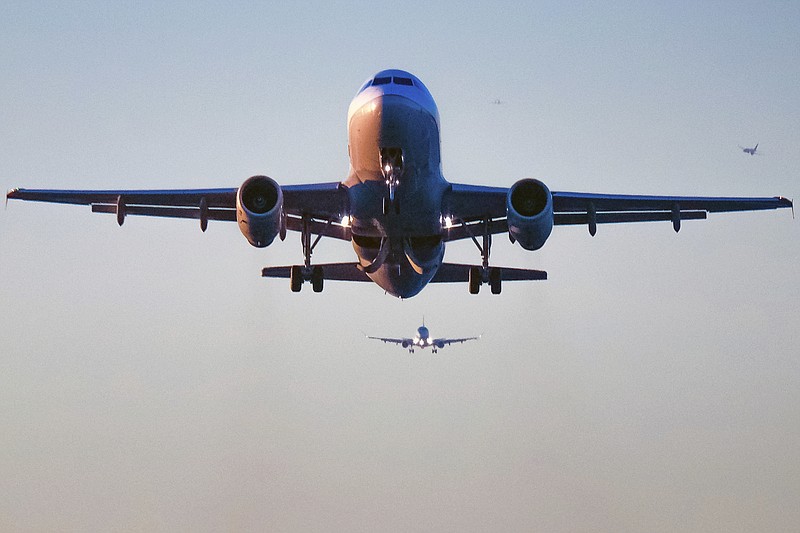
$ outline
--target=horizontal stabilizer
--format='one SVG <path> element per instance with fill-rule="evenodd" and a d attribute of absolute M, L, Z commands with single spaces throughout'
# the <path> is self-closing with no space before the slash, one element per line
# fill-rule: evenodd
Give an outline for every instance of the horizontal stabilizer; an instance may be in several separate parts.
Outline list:
<path fill-rule="evenodd" d="M 447 263 L 443 263 L 439 268 L 431 281 L 433 283 L 465 282 L 469 282 L 469 273 L 471 268 L 483 268 L 471 265 Z M 501 271 L 501 279 L 504 281 L 522 281 L 547 280 L 547 272 L 539 270 L 514 268 L 508 267 L 491 267 Z"/>
<path fill-rule="evenodd" d="M 321 267 L 323 272 L 323 276 L 325 280 L 367 282 L 371 281 L 365 273 L 358 269 L 356 262 L 349 263 L 332 263 L 313 265 L 316 267 Z M 262 268 L 262 277 L 290 279 L 291 275 L 291 266 L 276 266 Z"/>

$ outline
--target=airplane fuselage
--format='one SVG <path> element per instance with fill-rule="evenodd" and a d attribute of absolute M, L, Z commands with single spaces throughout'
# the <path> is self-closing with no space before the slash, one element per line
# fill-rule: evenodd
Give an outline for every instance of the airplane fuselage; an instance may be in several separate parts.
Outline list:
<path fill-rule="evenodd" d="M 435 102 L 421 81 L 405 71 L 389 70 L 378 73 L 365 84 L 350 104 L 348 116 L 349 175 L 343 183 L 348 189 L 353 245 L 362 267 L 371 279 L 389 293 L 402 298 L 414 296 L 421 291 L 432 278 L 443 261 L 444 251 L 442 219 L 442 199 L 448 185 L 441 172 L 439 115 Z"/>

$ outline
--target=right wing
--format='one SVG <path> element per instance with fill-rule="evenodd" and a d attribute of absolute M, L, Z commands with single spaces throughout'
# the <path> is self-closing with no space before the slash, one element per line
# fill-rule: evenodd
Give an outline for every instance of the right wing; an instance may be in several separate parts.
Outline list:
<path fill-rule="evenodd" d="M 198 219 L 203 220 L 236 221 L 236 196 L 239 188 L 139 190 L 75 190 L 27 189 L 17 188 L 7 192 L 6 198 L 41 202 L 82 205 L 90 205 L 93 212 L 117 214 L 117 220 L 121 225 L 127 215 Z M 311 233 L 346 240 L 350 239 L 349 229 L 340 223 L 343 214 L 347 212 L 347 192 L 339 182 L 280 186 L 284 197 L 283 210 L 286 216 L 286 226 L 288 230 L 303 231 L 303 217 L 307 218 Z"/>

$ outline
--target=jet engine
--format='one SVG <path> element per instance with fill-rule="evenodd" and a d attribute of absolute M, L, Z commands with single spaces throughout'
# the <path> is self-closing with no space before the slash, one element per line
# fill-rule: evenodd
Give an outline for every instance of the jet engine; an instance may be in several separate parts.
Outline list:
<path fill-rule="evenodd" d="M 435 342 L 435 346 L 439 349 L 445 348 L 443 347 L 445 346 L 444 342 L 440 341 L 436 341 L 438 342 Z"/>
<path fill-rule="evenodd" d="M 410 344 L 409 342 L 404 340 L 401 344 L 403 348 L 408 348 Z"/>
<path fill-rule="evenodd" d="M 236 197 L 236 211 L 237 221 L 241 232 L 246 237 L 250 244 L 256 247 L 265 247 L 271 244 L 280 231 L 282 222 L 282 211 L 283 197 L 281 188 L 274 180 L 266 176 L 253 176 L 245 181 L 238 190 Z"/>
<path fill-rule="evenodd" d="M 542 247 L 552 231 L 554 220 L 552 195 L 546 184 L 534 179 L 524 179 L 516 182 L 510 189 L 507 198 L 507 219 L 509 235 L 512 242 L 518 242 L 525 250 L 536 250 Z"/>

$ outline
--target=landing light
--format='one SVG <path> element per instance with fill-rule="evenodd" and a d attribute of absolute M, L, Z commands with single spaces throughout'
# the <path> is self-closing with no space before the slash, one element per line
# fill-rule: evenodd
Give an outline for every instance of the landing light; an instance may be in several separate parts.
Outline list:
<path fill-rule="evenodd" d="M 346 215 L 342 217 L 340 224 L 344 227 L 349 227 L 351 224 L 351 217 L 347 215 Z"/>
<path fill-rule="evenodd" d="M 445 227 L 449 229 L 450 228 L 453 226 L 453 222 L 451 217 L 450 216 L 446 216 L 445 218 L 444 216 L 444 221 Z"/>

